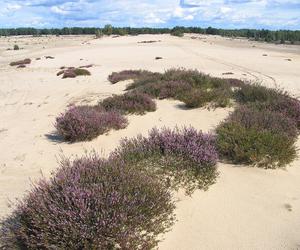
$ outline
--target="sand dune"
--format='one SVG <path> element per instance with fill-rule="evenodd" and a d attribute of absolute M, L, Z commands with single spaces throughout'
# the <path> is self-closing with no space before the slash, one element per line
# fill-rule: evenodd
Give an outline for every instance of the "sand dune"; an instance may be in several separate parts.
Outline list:
<path fill-rule="evenodd" d="M 144 35 L 142 36 L 94 39 L 90 36 L 0 38 L 0 205 L 0 216 L 7 216 L 12 210 L 7 201 L 22 197 L 30 187 L 31 182 L 40 178 L 42 174 L 48 176 L 58 166 L 57 157 L 62 153 L 67 156 L 82 155 L 87 150 L 95 150 L 106 155 L 117 146 L 121 138 L 134 136 L 140 133 L 146 134 L 152 127 L 191 125 L 204 131 L 212 130 L 229 115 L 230 109 L 208 110 L 204 109 L 184 110 L 178 101 L 163 100 L 157 101 L 158 111 L 141 116 L 129 116 L 130 125 L 124 130 L 112 131 L 90 142 L 70 144 L 59 142 L 53 134 L 55 117 L 70 104 L 87 104 L 94 103 L 112 94 L 122 93 L 128 81 L 112 85 L 107 81 L 107 77 L 111 72 L 126 69 L 146 69 L 160 72 L 172 67 L 183 67 L 196 69 L 215 76 L 245 79 L 252 81 L 259 81 L 267 86 L 284 88 L 296 97 L 300 97 L 300 87 L 297 83 L 300 79 L 300 46 L 273 45 L 211 36 L 197 36 L 196 40 L 188 36 L 182 38 L 172 37 L 168 35 Z M 176 211 L 178 221 L 170 232 L 163 236 L 164 240 L 159 244 L 159 249 L 300 249 L 300 181 L 300 161 L 296 160 L 285 170 L 268 170 L 219 164 L 220 175 L 217 182 L 206 192 L 196 192 L 191 198 L 179 194 L 180 201 Z M 90 70 L 91 76 L 72 79 L 62 79 L 56 75 L 61 66 L 72 66 L 77 67 L 89 64 L 95 64 Z M 8 65 L 12 61 L 31 57 L 32 62 L 27 68 L 17 69 Z M 24 49 L 19 51 L 6 51 L 15 42 Z M 158 43 L 144 44 L 138 42 L 147 40 L 162 40 Z M 46 59 L 45 56 L 53 56 L 55 59 Z M 233 72 L 229 75 L 222 75 L 227 72 Z M 161 56 L 163 60 L 154 60 Z M 35 60 L 38 56 L 42 60 Z"/>

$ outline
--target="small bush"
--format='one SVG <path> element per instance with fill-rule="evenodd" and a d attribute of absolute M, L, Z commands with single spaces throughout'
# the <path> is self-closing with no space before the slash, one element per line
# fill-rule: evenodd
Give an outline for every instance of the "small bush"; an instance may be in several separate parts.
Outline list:
<path fill-rule="evenodd" d="M 18 45 L 14 45 L 13 49 L 15 50 L 19 50 L 19 46 Z"/>
<path fill-rule="evenodd" d="M 75 70 L 64 70 L 63 73 L 62 79 L 63 77 L 63 79 L 68 78 L 76 78 L 77 75 L 76 74 L 74 71 Z M 61 75 L 61 71 L 57 73 L 58 76 Z"/>
<path fill-rule="evenodd" d="M 76 107 L 72 107 L 64 113 L 57 117 L 56 120 L 55 126 L 59 135 L 63 137 L 65 140 L 73 142 L 76 141 L 90 140 L 112 129 L 121 129 L 127 127 L 127 119 L 120 115 L 120 113 L 114 111 L 110 112 L 107 112 L 98 107 L 82 106 L 78 106 Z"/>
<path fill-rule="evenodd" d="M 277 89 L 270 89 L 260 85 L 256 84 L 244 84 L 239 90 L 235 92 L 235 97 L 237 101 L 243 104 L 250 104 L 255 107 L 259 110 L 263 110 L 268 109 L 273 111 L 280 112 L 289 117 L 293 119 L 297 124 L 298 128 L 300 128 L 300 101 L 294 98 L 290 97 L 287 93 Z"/>
<path fill-rule="evenodd" d="M 10 63 L 10 66 L 15 66 L 29 64 L 31 63 L 31 59 L 26 59 L 22 60 L 13 62 Z"/>
<path fill-rule="evenodd" d="M 185 102 L 188 108 L 202 107 L 210 103 L 215 107 L 224 107 L 229 106 L 233 97 L 233 92 L 232 87 L 234 87 L 234 81 L 221 79 L 217 78 L 213 78 L 207 75 L 203 74 L 196 70 L 174 69 L 169 69 L 164 74 L 154 73 L 140 76 L 131 84 L 127 86 L 127 90 L 131 90 L 134 89 L 160 99 L 169 98 L 173 98 Z"/>
<path fill-rule="evenodd" d="M 108 80 L 113 84 L 117 83 L 118 82 L 126 80 L 135 79 L 145 75 L 151 74 L 151 72 L 143 70 L 123 70 L 125 71 L 117 72 L 113 72 L 110 76 L 109 74 Z"/>
<path fill-rule="evenodd" d="M 0 238 L 8 249 L 130 249 L 153 249 L 157 244 L 157 236 L 169 229 L 175 219 L 173 213 L 174 207 L 170 192 L 163 181 L 144 172 L 137 171 L 136 169 L 117 160 L 109 161 L 101 159 L 97 156 L 86 156 L 73 162 L 63 161 L 59 170 L 49 181 L 42 180 L 27 196 L 23 201 L 19 202 L 16 210 L 6 221 L 2 222 L 2 228 L 0 232 Z"/>
<path fill-rule="evenodd" d="M 266 168 L 273 168 L 285 166 L 294 160 L 296 156 L 296 150 L 294 144 L 294 139 L 281 134 L 278 134 L 268 130 L 259 130 L 256 128 L 246 128 L 240 124 L 232 122 L 226 122 L 217 128 L 217 144 L 220 155 L 236 164 L 248 164 Z"/>
<path fill-rule="evenodd" d="M 67 67 L 62 67 L 59 69 L 61 69 L 57 74 L 57 76 L 63 75 L 62 79 L 69 78 L 74 78 L 78 76 L 87 76 L 92 74 L 87 70 L 83 68 Z"/>
<path fill-rule="evenodd" d="M 184 35 L 183 31 L 179 30 L 175 30 L 170 33 L 172 36 L 183 37 Z"/>
<path fill-rule="evenodd" d="M 100 101 L 99 105 L 102 106 L 105 110 L 110 111 L 114 110 L 119 111 L 125 114 L 143 114 L 146 112 L 151 112 L 156 110 L 156 105 L 155 103 L 148 95 L 134 91 L 135 92 L 129 92 L 123 95 L 115 95 L 111 97 L 104 99 L 101 103 Z"/>
<path fill-rule="evenodd" d="M 199 132 L 192 128 L 184 128 L 181 130 L 177 128 L 173 130 L 165 128 L 160 130 L 154 129 L 150 132 L 148 138 L 141 136 L 131 139 L 124 139 L 121 144 L 112 155 L 123 160 L 128 164 L 138 166 L 141 170 L 151 171 L 154 175 L 163 176 L 173 188 L 183 187 L 189 195 L 197 188 L 207 189 L 209 185 L 214 184 L 217 174 L 215 166 L 218 158 L 218 155 L 215 146 L 215 139 L 212 135 Z"/>
<path fill-rule="evenodd" d="M 75 72 L 76 76 L 84 76 L 91 75 L 91 74 L 88 70 L 81 68 L 78 68 L 74 69 L 74 74 Z"/>
<path fill-rule="evenodd" d="M 229 120 L 231 122 L 237 123 L 241 125 L 247 129 L 253 128 L 262 131 L 268 130 L 276 134 L 284 135 L 291 138 L 296 138 L 298 134 L 297 125 L 295 121 L 284 114 L 279 112 L 268 109 L 259 110 L 254 106 L 248 106 L 242 105 L 237 108 L 230 117 Z"/>
<path fill-rule="evenodd" d="M 261 85 L 257 84 L 244 84 L 239 90 L 235 92 L 235 97 L 238 102 L 243 103 L 249 103 L 258 102 L 263 103 L 263 102 L 267 103 L 272 102 L 272 101 L 277 99 L 279 96 L 283 95 L 282 91 L 274 89 L 271 89 Z"/>
<path fill-rule="evenodd" d="M 211 101 L 212 97 L 210 92 L 205 92 L 202 90 L 198 89 L 194 89 L 191 91 L 186 93 L 181 99 L 186 105 L 189 108 L 196 108 L 205 106 L 207 103 Z"/>

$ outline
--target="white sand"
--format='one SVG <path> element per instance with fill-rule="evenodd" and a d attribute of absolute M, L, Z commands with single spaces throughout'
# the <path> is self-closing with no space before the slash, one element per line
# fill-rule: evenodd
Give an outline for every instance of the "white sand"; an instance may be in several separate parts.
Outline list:
<path fill-rule="evenodd" d="M 117 146 L 120 138 L 133 136 L 139 133 L 145 134 L 153 127 L 191 125 L 204 131 L 213 130 L 229 113 L 230 109 L 219 109 L 212 111 L 201 109 L 185 111 L 177 101 L 158 101 L 158 111 L 142 116 L 129 116 L 130 124 L 125 130 L 113 131 L 90 142 L 70 144 L 58 142 L 48 136 L 52 134 L 55 117 L 71 103 L 93 103 L 114 93 L 122 93 L 127 82 L 111 85 L 106 79 L 111 72 L 126 69 L 148 69 L 154 71 L 161 71 L 173 67 L 195 68 L 215 76 L 220 76 L 226 72 L 234 72 L 230 77 L 261 81 L 268 86 L 278 86 L 283 87 L 295 96 L 300 96 L 300 46 L 273 45 L 215 37 L 197 36 L 197 39 L 171 37 L 167 35 L 145 35 L 133 37 L 105 38 L 96 41 L 90 36 L 28 38 L 0 38 L 0 211 L 0 216 L 6 216 L 12 211 L 7 202 L 23 196 L 30 187 L 30 182 L 41 177 L 41 171 L 46 177 L 58 166 L 57 158 L 62 151 L 66 156 L 82 155 L 87 150 L 95 150 L 106 155 Z M 219 164 L 220 176 L 215 184 L 206 192 L 198 191 L 191 197 L 182 196 L 176 211 L 178 221 L 160 244 L 158 249 L 300 249 L 300 161 L 296 160 L 287 170 L 268 170 Z M 76 66 L 92 64 L 96 66 L 90 69 L 92 76 L 73 79 L 62 79 L 56 76 L 60 66 Z M 26 69 L 18 69 L 8 66 L 9 62 L 28 57 L 34 61 Z M 13 47 L 15 41 L 24 50 L 7 52 L 6 48 Z M 153 44 L 137 44 L 143 40 L 162 40 Z M 48 55 L 56 57 L 52 60 L 43 58 Z M 162 60 L 153 60 L 157 56 L 162 56 Z M 37 57 L 43 57 L 38 61 L 34 60 Z"/>

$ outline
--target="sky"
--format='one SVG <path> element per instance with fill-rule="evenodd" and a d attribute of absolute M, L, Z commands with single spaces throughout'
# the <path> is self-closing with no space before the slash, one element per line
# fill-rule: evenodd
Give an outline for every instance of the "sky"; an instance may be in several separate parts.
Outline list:
<path fill-rule="evenodd" d="M 133 27 L 159 27 L 192 26 L 206 27 L 211 26 L 219 28 L 262 28 L 275 30 L 280 29 L 300 30 L 300 0 L 186 0 L 74 0 L 0 0 L 0 28 L 24 27 L 47 28 L 58 27 L 101 27 L 107 24 L 120 27 L 130 26 Z"/>

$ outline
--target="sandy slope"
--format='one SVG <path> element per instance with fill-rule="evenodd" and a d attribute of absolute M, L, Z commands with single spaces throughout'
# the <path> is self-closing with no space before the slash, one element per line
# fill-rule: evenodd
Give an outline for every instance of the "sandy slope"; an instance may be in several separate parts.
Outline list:
<path fill-rule="evenodd" d="M 217 37 L 198 36 L 181 38 L 145 35 L 146 36 L 110 38 L 95 40 L 88 36 L 75 37 L 21 38 L 0 38 L 0 201 L 0 216 L 6 216 L 11 210 L 7 204 L 8 200 L 23 196 L 30 187 L 30 182 L 39 178 L 42 173 L 46 176 L 57 167 L 57 158 L 61 152 L 68 156 L 81 155 L 87 150 L 93 149 L 106 155 L 117 145 L 120 138 L 133 136 L 139 133 L 145 134 L 154 126 L 163 126 L 190 125 L 205 131 L 211 130 L 230 113 L 230 109 L 218 109 L 214 111 L 199 109 L 186 111 L 177 101 L 158 101 L 158 111 L 142 116 L 129 116 L 130 124 L 125 130 L 113 131 L 90 142 L 71 144 L 59 142 L 52 136 L 54 119 L 61 112 L 71 103 L 93 103 L 114 93 L 122 93 L 127 82 L 111 85 L 106 79 L 108 74 L 113 71 L 140 68 L 159 71 L 172 67 L 196 68 L 206 73 L 219 76 L 226 72 L 234 72 L 233 77 L 262 81 L 265 85 L 283 87 L 296 96 L 300 96 L 300 87 L 297 83 L 300 79 L 300 48 L 296 46 L 269 45 L 239 40 L 234 40 Z M 300 249 L 300 161 L 296 161 L 286 170 L 265 170 L 219 164 L 220 176 L 217 183 L 206 192 L 197 192 L 191 197 L 180 196 L 181 200 L 176 211 L 178 221 L 171 231 L 164 236 L 164 241 L 158 246 L 162 249 Z M 91 70 L 92 76 L 63 80 L 56 76 L 59 67 L 87 65 L 91 63 L 96 64 Z M 27 69 L 17 69 L 7 66 L 10 61 L 17 59 L 42 57 L 46 55 L 55 56 L 53 60 L 49 59 L 35 60 Z M 18 51 L 7 51 L 6 48 L 11 47 L 15 42 L 25 49 Z M 143 40 L 162 40 L 153 44 L 137 44 Z M 153 60 L 157 56 L 162 56 L 163 60 Z"/>

